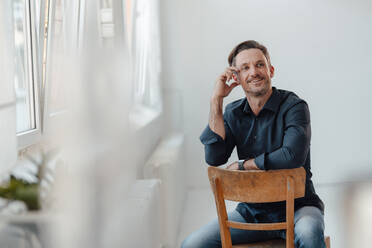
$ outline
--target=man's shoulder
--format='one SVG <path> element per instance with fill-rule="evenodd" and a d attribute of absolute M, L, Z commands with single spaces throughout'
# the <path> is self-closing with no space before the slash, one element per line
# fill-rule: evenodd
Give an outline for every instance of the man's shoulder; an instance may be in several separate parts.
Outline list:
<path fill-rule="evenodd" d="M 280 104 L 282 107 L 289 108 L 299 103 L 303 103 L 307 104 L 305 100 L 301 98 L 295 93 L 294 92 L 282 89 L 277 89 L 278 92 L 280 96 Z"/>

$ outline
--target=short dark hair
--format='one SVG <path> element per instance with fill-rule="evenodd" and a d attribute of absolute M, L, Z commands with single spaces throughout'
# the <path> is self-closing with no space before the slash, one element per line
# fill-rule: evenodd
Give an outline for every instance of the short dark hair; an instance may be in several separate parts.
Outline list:
<path fill-rule="evenodd" d="M 263 45 L 254 40 L 249 40 L 242 42 L 235 47 L 233 49 L 230 53 L 228 57 L 228 62 L 230 66 L 231 66 L 235 64 L 235 58 L 241 51 L 254 48 L 261 50 L 266 58 L 269 64 L 271 64 L 270 59 L 270 57 L 266 47 Z"/>

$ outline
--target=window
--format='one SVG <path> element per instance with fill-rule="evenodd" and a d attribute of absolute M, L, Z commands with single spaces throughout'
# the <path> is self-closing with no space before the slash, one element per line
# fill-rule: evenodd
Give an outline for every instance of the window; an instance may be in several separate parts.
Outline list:
<path fill-rule="evenodd" d="M 109 39 L 114 37 L 115 35 L 115 30 L 113 6 L 112 0 L 100 0 L 100 23 L 101 21 L 100 29 L 101 37 L 104 39 Z"/>
<path fill-rule="evenodd" d="M 136 0 L 138 1 L 127 1 L 127 7 L 133 5 L 133 13 L 135 13 L 132 18 L 127 18 L 127 35 L 130 39 L 130 48 L 132 55 L 132 61 L 134 69 L 133 82 L 134 80 L 134 109 L 132 112 L 131 119 L 135 122 L 141 125 L 147 122 L 146 119 L 152 119 L 158 115 L 162 110 L 162 103 L 160 82 L 161 64 L 160 35 L 158 1 Z M 132 32 L 132 28 L 129 24 L 133 24 L 133 34 Z M 128 10 L 126 12 L 128 16 Z"/>
<path fill-rule="evenodd" d="M 63 124 L 66 117 L 70 111 L 70 105 L 73 101 L 74 94 L 71 90 L 72 82 L 79 82 L 78 63 L 78 58 L 81 54 L 79 49 L 83 44 L 83 34 L 84 20 L 87 18 L 84 13 L 90 2 L 85 0 L 76 0 L 72 1 L 66 0 L 46 0 L 48 5 L 45 9 L 45 24 L 48 31 L 44 41 L 43 66 L 43 116 L 42 120 L 43 124 L 43 134 L 47 136 L 50 134 L 55 135 Z"/>
<path fill-rule="evenodd" d="M 15 45 L 15 89 L 16 95 L 17 133 L 24 132 L 36 128 L 35 117 L 34 88 L 32 73 L 32 65 L 30 53 L 31 52 L 30 41 L 30 28 L 28 28 L 29 24 L 26 9 L 27 11 L 25 0 L 13 0 L 14 25 Z"/>
<path fill-rule="evenodd" d="M 138 0 L 136 6 L 135 33 L 134 51 L 136 87 L 135 88 L 135 102 L 152 108 L 159 108 L 161 103 L 159 79 L 161 69 L 160 46 L 159 18 L 159 14 L 157 1 Z"/>
<path fill-rule="evenodd" d="M 36 29 L 32 30 L 32 24 L 35 25 L 32 21 L 32 13 L 30 4 L 30 0 L 12 0 L 13 14 L 14 31 L 15 51 L 15 75 L 14 79 L 16 98 L 16 113 L 17 127 L 16 127 L 18 138 L 19 147 L 24 147 L 30 144 L 40 132 L 38 93 L 37 76 L 36 37 L 35 38 Z"/>
<path fill-rule="evenodd" d="M 71 1 L 63 0 L 50 0 L 49 5 L 47 22 L 48 34 L 45 40 L 47 44 L 44 48 L 44 66 L 43 70 L 44 74 L 44 94 L 43 99 L 44 103 L 43 110 L 43 132 L 47 133 L 58 125 L 68 111 L 69 98 L 71 94 L 67 80 L 72 80 L 66 75 L 74 75 L 74 69 L 76 69 L 73 65 L 74 60 L 73 56 L 78 56 L 79 51 L 78 48 L 82 46 L 83 34 L 82 30 L 84 25 L 84 19 L 85 3 L 90 1 L 80 0 Z"/>
<path fill-rule="evenodd" d="M 67 90 L 64 81 L 66 77 L 62 76 L 66 73 L 65 69 L 66 67 L 64 58 L 64 54 L 66 46 L 67 34 L 66 36 L 65 0 L 55 0 L 50 3 L 49 25 L 48 36 L 48 56 L 46 60 L 47 64 L 45 68 L 45 87 L 44 85 L 45 93 L 44 98 L 45 108 L 44 110 L 45 116 L 44 120 L 45 124 L 49 124 L 50 119 L 66 112 L 66 102 L 65 98 Z"/>

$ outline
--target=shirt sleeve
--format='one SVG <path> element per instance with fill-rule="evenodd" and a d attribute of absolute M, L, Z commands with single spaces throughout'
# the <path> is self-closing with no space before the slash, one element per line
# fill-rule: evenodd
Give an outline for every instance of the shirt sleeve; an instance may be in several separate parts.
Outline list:
<path fill-rule="evenodd" d="M 300 167 L 304 164 L 310 147 L 311 131 L 309 110 L 306 102 L 300 102 L 291 107 L 285 115 L 284 120 L 284 130 L 283 145 L 278 149 L 269 153 L 265 153 L 261 154 L 255 158 L 255 162 L 258 167 L 263 170 L 276 169 L 287 169 Z"/>
<path fill-rule="evenodd" d="M 228 125 L 226 121 L 224 121 L 225 131 L 225 140 L 220 136 L 216 133 L 210 129 L 209 125 L 205 128 L 200 137 L 200 140 L 204 146 L 206 163 L 213 166 L 218 166 L 226 163 L 231 155 L 235 145 L 234 139 L 231 130 Z"/>

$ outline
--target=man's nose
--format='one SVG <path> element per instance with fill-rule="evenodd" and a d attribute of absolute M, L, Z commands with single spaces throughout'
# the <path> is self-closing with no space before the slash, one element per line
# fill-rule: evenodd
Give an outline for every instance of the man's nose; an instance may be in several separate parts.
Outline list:
<path fill-rule="evenodd" d="M 251 77 L 255 77 L 259 74 L 256 73 L 258 72 L 256 68 L 253 66 L 249 68 L 249 74 Z"/>

